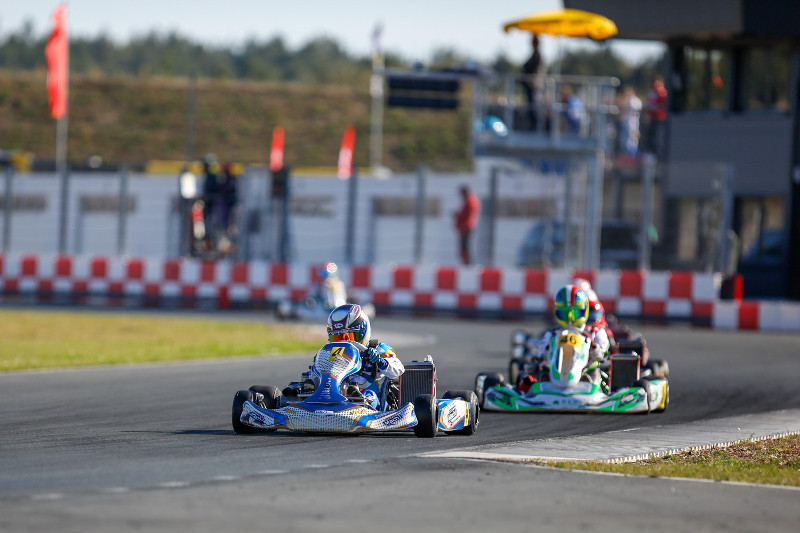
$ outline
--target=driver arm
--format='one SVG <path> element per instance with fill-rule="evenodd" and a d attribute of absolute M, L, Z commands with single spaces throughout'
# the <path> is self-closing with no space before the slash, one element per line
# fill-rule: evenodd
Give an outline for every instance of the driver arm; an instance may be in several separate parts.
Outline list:
<path fill-rule="evenodd" d="M 392 348 L 386 344 L 381 342 L 376 348 L 382 359 L 378 363 L 378 369 L 387 379 L 395 379 L 404 373 L 404 367 Z"/>

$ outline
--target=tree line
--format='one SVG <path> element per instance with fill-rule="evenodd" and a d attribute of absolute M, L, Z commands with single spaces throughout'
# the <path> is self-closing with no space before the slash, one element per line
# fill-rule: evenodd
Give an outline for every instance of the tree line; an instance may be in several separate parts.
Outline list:
<path fill-rule="evenodd" d="M 103 34 L 93 37 L 70 37 L 70 73 L 76 75 L 125 76 L 141 77 L 186 77 L 195 76 L 212 79 L 219 79 L 352 85 L 366 80 L 371 68 L 371 58 L 349 54 L 334 38 L 317 37 L 293 50 L 279 36 L 263 40 L 249 39 L 239 45 L 213 46 L 199 43 L 173 32 L 163 33 L 152 32 L 119 44 Z M 659 65 L 653 59 L 634 65 L 605 45 L 595 50 L 583 50 L 568 52 L 561 60 L 561 73 L 568 74 L 614 76 L 642 91 L 646 90 L 647 84 Z M 46 68 L 44 53 L 47 35 L 36 35 L 31 22 L 27 22 L 20 29 L 0 37 L 0 69 L 15 71 L 28 71 Z M 468 63 L 470 59 L 454 49 L 441 49 L 433 52 L 428 67 L 433 68 L 450 68 Z M 502 73 L 518 71 L 518 67 L 502 55 L 498 55 L 486 66 Z M 398 54 L 387 53 L 385 59 L 387 68 L 408 68 L 413 65 Z"/>

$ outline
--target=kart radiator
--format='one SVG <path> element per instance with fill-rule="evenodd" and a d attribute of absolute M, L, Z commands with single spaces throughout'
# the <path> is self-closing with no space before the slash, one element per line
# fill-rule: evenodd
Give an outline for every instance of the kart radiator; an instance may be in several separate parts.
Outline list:
<path fill-rule="evenodd" d="M 399 406 L 408 403 L 412 403 L 417 396 L 423 394 L 431 394 L 435 396 L 436 392 L 435 387 L 435 368 L 433 364 L 429 362 L 418 362 L 412 361 L 404 365 L 405 369 L 400 378 L 399 387 L 400 391 Z"/>
<path fill-rule="evenodd" d="M 635 381 L 639 379 L 640 375 L 640 359 L 638 354 L 612 354 L 609 372 L 610 376 L 610 389 L 613 391 L 623 388 L 632 386 Z"/>

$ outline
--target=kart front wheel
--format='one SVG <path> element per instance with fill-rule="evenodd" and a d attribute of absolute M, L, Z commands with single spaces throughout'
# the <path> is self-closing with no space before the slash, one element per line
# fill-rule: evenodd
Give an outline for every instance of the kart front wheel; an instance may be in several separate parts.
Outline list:
<path fill-rule="evenodd" d="M 448 391 L 444 394 L 443 399 L 459 398 L 464 400 L 468 403 L 469 417 L 469 424 L 461 430 L 450 432 L 451 434 L 460 435 L 472 435 L 476 432 L 479 421 L 479 413 L 480 409 L 477 395 L 473 391 L 467 390 L 457 390 L 453 391 Z"/>
<path fill-rule="evenodd" d="M 633 387 L 638 387 L 643 389 L 645 393 L 645 398 L 647 410 L 643 413 L 648 415 L 652 408 L 650 398 L 650 381 L 646 380 L 638 380 L 633 383 Z"/>
<path fill-rule="evenodd" d="M 499 373 L 483 373 L 476 376 L 475 387 L 475 392 L 478 400 L 478 404 L 482 409 L 485 397 L 485 392 L 494 386 L 504 385 L 504 376 Z"/>
<path fill-rule="evenodd" d="M 667 408 L 669 404 L 669 383 L 665 381 L 664 385 L 664 390 L 662 399 L 660 404 L 654 408 L 654 412 L 660 412 L 658 413 L 664 412 Z"/>
<path fill-rule="evenodd" d="M 246 425 L 241 422 L 240 418 L 243 411 L 243 406 L 245 401 L 254 401 L 254 393 L 250 390 L 239 390 L 236 394 L 233 401 L 232 412 L 232 424 L 234 431 L 238 434 L 251 434 L 255 432 L 255 428 Z"/>
<path fill-rule="evenodd" d="M 438 431 L 438 403 L 435 396 L 428 394 L 423 394 L 416 397 L 413 402 L 415 414 L 417 418 L 417 424 L 414 428 L 414 432 L 417 437 L 426 438 L 430 438 L 435 437 Z"/>
<path fill-rule="evenodd" d="M 255 393 L 259 393 L 263 395 L 264 399 L 260 406 L 270 409 L 274 409 L 280 406 L 282 395 L 281 391 L 277 387 L 269 385 L 253 385 L 249 390 Z"/>

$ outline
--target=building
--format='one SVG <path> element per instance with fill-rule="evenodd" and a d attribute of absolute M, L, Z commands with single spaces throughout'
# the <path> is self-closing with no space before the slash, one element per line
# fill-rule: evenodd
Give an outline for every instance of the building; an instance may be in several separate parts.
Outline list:
<path fill-rule="evenodd" d="M 800 298 L 800 249 L 789 244 L 800 242 L 800 11 L 796 3 L 778 0 L 636 0 L 564 0 L 565 7 L 596 12 L 614 20 L 620 30 L 615 39 L 664 41 L 668 49 L 668 72 L 663 72 L 669 96 L 663 151 L 657 177 L 662 195 L 663 227 L 673 229 L 665 235 L 677 257 L 692 250 L 722 245 L 741 249 L 746 259 L 738 263 L 745 278 L 745 295 Z M 734 239 L 723 233 L 704 242 L 703 226 L 728 228 L 733 231 Z M 714 202 L 722 208 L 708 208 Z"/>

